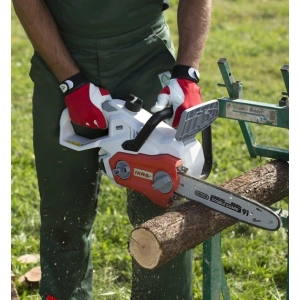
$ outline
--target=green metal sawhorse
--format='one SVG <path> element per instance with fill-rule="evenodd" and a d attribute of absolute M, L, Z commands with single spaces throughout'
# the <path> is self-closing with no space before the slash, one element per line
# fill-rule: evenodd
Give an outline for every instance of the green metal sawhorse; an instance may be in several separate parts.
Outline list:
<path fill-rule="evenodd" d="M 261 145 L 257 144 L 249 123 L 279 127 L 289 129 L 289 97 L 289 67 L 285 64 L 281 69 L 282 75 L 287 92 L 282 92 L 282 96 L 277 105 L 246 100 L 243 100 L 243 89 L 241 81 L 235 81 L 226 57 L 218 60 L 219 68 L 225 84 L 218 84 L 218 86 L 226 87 L 229 97 L 223 97 L 218 99 L 219 103 L 219 113 L 218 117 L 237 120 L 240 126 L 250 157 L 254 158 L 259 157 L 266 157 L 275 159 L 289 161 L 289 151 L 285 149 Z M 203 242 L 203 300 L 219 300 L 221 296 L 226 300 L 230 300 L 230 295 L 221 258 L 221 232 Z M 275 209 L 280 216 L 282 221 L 282 227 L 288 230 L 288 211 Z M 288 284 L 288 274 L 287 277 L 287 299 L 289 299 Z M 289 260 L 286 267 L 288 273 Z"/>

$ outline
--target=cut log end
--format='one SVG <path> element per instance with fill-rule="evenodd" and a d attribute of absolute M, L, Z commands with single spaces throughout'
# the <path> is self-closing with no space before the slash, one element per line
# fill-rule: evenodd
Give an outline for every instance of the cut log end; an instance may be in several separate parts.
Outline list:
<path fill-rule="evenodd" d="M 139 230 L 133 230 L 131 236 L 129 247 L 129 252 L 134 254 L 134 258 L 140 266 L 141 265 L 147 269 L 153 269 L 158 263 L 162 254 L 162 250 L 154 234 L 153 234 L 148 230 L 143 228 L 139 228 Z"/>

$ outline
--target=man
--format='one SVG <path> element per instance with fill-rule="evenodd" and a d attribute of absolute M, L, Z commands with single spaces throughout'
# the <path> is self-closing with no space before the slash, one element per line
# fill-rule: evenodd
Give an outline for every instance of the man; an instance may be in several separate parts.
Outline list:
<path fill-rule="evenodd" d="M 93 299 L 92 290 L 92 261 L 90 253 L 90 237 L 95 216 L 101 176 L 97 159 L 98 148 L 80 152 L 64 148 L 58 143 L 59 121 L 63 109 L 67 106 L 76 133 L 90 138 L 107 134 L 106 130 L 109 125 L 102 112 L 102 102 L 111 99 L 124 99 L 131 93 L 143 99 L 143 108 L 154 113 L 172 104 L 174 113 L 168 123 L 176 129 L 183 110 L 202 102 L 199 85 L 199 64 L 209 30 L 211 13 L 211 0 L 178 0 L 178 23 L 179 45 L 176 57 L 169 30 L 164 18 L 162 0 L 119 1 L 83 0 L 13 0 L 14 9 L 35 50 L 31 63 L 30 77 L 34 83 L 33 102 L 33 139 L 39 190 L 41 199 L 40 208 L 41 221 L 40 236 L 40 249 L 42 276 L 40 294 L 43 300 Z M 155 271 L 144 270 L 133 262 L 132 285 L 131 298 L 137 300 L 148 299 L 192 299 L 192 251 L 190 250 Z M 132 191 L 128 191 L 128 214 L 132 224 L 137 225 L 165 211 L 157 206 L 143 196 Z M 165 82 L 166 76 L 173 78 Z"/>

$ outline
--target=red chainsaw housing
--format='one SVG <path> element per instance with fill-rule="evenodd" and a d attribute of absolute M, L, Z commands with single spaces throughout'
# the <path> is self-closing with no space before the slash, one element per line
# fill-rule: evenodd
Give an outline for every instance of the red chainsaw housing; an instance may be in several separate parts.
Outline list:
<path fill-rule="evenodd" d="M 109 163 L 111 170 L 115 169 L 118 162 L 121 161 L 126 162 L 130 168 L 130 174 L 127 179 L 123 179 L 117 175 L 113 175 L 116 183 L 127 188 L 141 193 L 154 203 L 164 208 L 168 207 L 172 203 L 170 198 L 179 185 L 179 179 L 176 168 L 182 165 L 182 160 L 167 154 L 152 155 L 140 154 L 130 154 L 118 152 L 110 158 Z M 153 188 L 154 178 L 155 174 L 160 171 L 164 171 L 169 175 L 172 181 L 172 187 L 170 192 L 164 193 Z"/>

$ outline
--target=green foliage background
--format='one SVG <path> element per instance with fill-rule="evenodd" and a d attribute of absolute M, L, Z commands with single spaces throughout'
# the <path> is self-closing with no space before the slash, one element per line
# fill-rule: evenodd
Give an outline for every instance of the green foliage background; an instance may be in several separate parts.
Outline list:
<path fill-rule="evenodd" d="M 280 71 L 281 66 L 289 63 L 289 2 L 285 0 L 248 1 L 244 0 L 214 0 L 211 30 L 200 66 L 202 95 L 205 101 L 227 96 L 226 90 L 216 84 L 223 81 L 216 62 L 222 57 L 227 57 L 235 79 L 243 81 L 244 99 L 277 104 L 285 88 Z M 31 107 L 32 85 L 28 75 L 32 50 L 25 34 L 12 9 L 11 46 L 11 80 L 12 84 L 11 95 L 11 165 L 11 259 L 17 279 L 37 264 L 24 264 L 16 261 L 21 255 L 39 252 L 39 199 L 32 146 L 32 128 Z M 288 237 L 285 228 L 275 232 L 268 232 L 239 223 L 222 232 L 222 259 L 231 297 L 238 300 L 286 299 Z M 130 299 L 131 260 L 127 250 L 127 243 L 131 230 L 125 207 L 125 190 L 115 187 L 104 177 L 93 236 L 94 284 L 95 299 Z M 217 184 L 226 181 L 268 161 L 267 158 L 250 159 L 238 124 L 233 120 L 217 119 L 212 128 L 214 160 L 211 174 L 207 181 Z M 289 149 L 288 131 L 266 126 L 253 126 L 258 143 Z M 194 299 L 202 299 L 202 245 L 195 247 L 194 272 Z M 177 47 L 176 11 L 178 0 L 173 0 L 166 14 Z M 20 299 L 39 299 L 37 288 L 20 285 L 16 282 Z M 274 206 L 288 208 L 288 199 L 284 199 Z"/>

